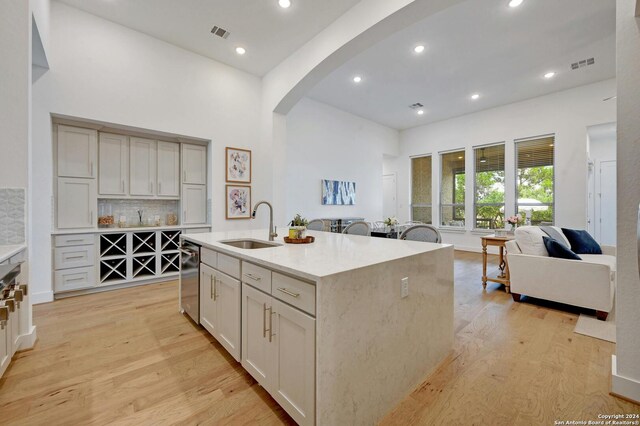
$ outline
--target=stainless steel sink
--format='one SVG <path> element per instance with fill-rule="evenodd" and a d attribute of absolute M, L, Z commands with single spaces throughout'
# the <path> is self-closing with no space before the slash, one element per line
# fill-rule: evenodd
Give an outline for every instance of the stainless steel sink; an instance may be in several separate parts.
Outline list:
<path fill-rule="evenodd" d="M 256 249 L 276 247 L 283 245 L 277 243 L 257 240 L 247 239 L 241 240 L 230 240 L 220 241 L 220 243 L 231 246 L 244 249 Z"/>

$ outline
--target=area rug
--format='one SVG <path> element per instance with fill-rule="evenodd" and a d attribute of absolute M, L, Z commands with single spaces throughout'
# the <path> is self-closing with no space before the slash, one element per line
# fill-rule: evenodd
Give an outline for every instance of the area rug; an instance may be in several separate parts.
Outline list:
<path fill-rule="evenodd" d="M 580 334 L 611 342 L 616 343 L 615 311 L 611 311 L 606 321 L 597 320 L 595 316 L 580 314 L 579 318 L 574 329 L 574 332 Z"/>

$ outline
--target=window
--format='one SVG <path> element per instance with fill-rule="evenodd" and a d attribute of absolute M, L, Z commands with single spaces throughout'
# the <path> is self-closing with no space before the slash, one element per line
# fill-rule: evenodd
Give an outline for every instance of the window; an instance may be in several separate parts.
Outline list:
<path fill-rule="evenodd" d="M 442 226 L 465 227 L 465 151 L 458 151 L 441 154 L 441 171 L 440 194 L 440 221 Z"/>
<path fill-rule="evenodd" d="M 530 140 L 516 141 L 516 159 L 517 163 L 516 190 L 516 211 L 534 225 L 553 224 L 554 220 L 554 136 Z"/>
<path fill-rule="evenodd" d="M 475 188 L 474 207 L 475 215 L 475 229 L 498 229 L 504 227 L 505 187 L 505 144 L 474 148 L 475 176 L 474 186 Z"/>
<path fill-rule="evenodd" d="M 413 221 L 419 221 L 428 224 L 432 224 L 432 157 L 430 156 L 411 158 L 412 186 L 411 217 Z"/>

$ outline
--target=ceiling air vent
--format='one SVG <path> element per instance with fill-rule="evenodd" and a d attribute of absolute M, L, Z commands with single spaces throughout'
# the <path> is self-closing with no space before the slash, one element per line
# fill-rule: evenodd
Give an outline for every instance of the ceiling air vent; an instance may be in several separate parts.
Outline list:
<path fill-rule="evenodd" d="M 211 33 L 215 35 L 224 39 L 226 39 L 229 37 L 230 33 L 230 32 L 218 26 L 214 26 L 211 30 Z"/>
<path fill-rule="evenodd" d="M 590 58 L 588 59 L 581 60 L 579 61 L 571 64 L 571 69 L 574 70 L 588 66 L 592 65 L 596 62 L 594 58 Z"/>
<path fill-rule="evenodd" d="M 416 110 L 414 109 L 422 108 L 424 105 L 422 103 L 416 102 L 418 103 L 415 103 L 409 106 L 409 108 Z"/>

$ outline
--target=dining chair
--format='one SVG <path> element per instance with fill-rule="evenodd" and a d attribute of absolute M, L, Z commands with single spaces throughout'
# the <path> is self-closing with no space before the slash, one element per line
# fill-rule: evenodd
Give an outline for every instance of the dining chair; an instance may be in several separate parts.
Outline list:
<path fill-rule="evenodd" d="M 371 234 L 371 227 L 369 223 L 361 221 L 355 221 L 350 224 L 343 230 L 343 234 L 357 235 L 370 236 Z"/>
<path fill-rule="evenodd" d="M 307 226 L 307 229 L 317 231 L 325 231 L 326 227 L 325 228 L 325 223 L 323 220 L 319 219 L 314 219 L 309 222 Z"/>
<path fill-rule="evenodd" d="M 420 225 L 415 225 L 408 228 L 401 233 L 399 239 L 404 240 L 418 241 L 438 243 L 442 241 L 441 235 L 437 228 L 431 225 L 423 224 L 418 224 Z"/>

